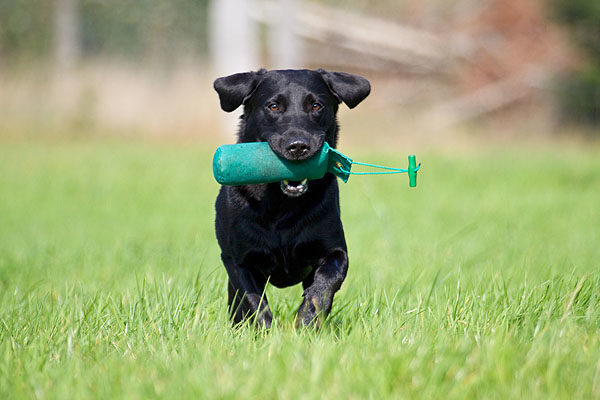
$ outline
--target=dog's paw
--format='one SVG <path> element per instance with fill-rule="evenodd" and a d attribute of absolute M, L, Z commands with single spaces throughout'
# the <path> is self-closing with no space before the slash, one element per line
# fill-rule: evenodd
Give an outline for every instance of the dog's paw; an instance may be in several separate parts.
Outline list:
<path fill-rule="evenodd" d="M 313 327 L 319 330 L 327 316 L 326 310 L 323 306 L 323 302 L 316 296 L 306 296 L 303 301 L 298 311 L 296 319 L 296 328 L 307 327 Z"/>
<path fill-rule="evenodd" d="M 255 324 L 259 327 L 268 330 L 271 328 L 273 317 L 271 311 L 267 309 L 266 311 L 264 310 L 259 314 L 255 320 Z"/>

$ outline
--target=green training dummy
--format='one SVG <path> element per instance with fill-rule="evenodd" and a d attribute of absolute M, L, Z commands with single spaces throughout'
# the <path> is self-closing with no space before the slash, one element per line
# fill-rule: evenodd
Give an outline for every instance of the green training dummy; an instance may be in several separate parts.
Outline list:
<path fill-rule="evenodd" d="M 408 169 L 392 168 L 357 162 L 332 148 L 325 142 L 321 150 L 308 159 L 300 161 L 292 161 L 283 158 L 274 153 L 267 142 L 254 142 L 221 146 L 217 148 L 213 160 L 213 171 L 216 181 L 223 185 L 240 185 L 289 181 L 301 181 L 305 179 L 321 179 L 328 171 L 346 182 L 351 174 L 356 175 L 390 174 L 407 172 L 409 177 L 409 187 L 416 187 L 417 172 L 421 166 L 416 164 L 415 155 L 410 155 Z M 385 169 L 385 172 L 351 172 L 351 167 L 356 164 L 376 168 Z"/>

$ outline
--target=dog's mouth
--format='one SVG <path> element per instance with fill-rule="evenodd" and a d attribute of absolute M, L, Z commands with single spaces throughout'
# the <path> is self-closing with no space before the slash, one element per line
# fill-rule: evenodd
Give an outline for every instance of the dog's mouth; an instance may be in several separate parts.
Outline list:
<path fill-rule="evenodd" d="M 284 180 L 280 182 L 280 187 L 283 193 L 290 197 L 296 197 L 300 196 L 306 192 L 308 188 L 308 179 L 304 179 L 301 181 L 294 181 Z"/>

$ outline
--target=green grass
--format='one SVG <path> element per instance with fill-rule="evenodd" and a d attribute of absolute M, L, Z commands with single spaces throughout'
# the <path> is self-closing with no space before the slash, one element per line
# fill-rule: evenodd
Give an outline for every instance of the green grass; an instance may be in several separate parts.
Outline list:
<path fill-rule="evenodd" d="M 342 189 L 342 211 L 350 253 L 350 272 L 336 299 L 331 316 L 320 332 L 293 329 L 294 313 L 300 302 L 300 288 L 267 290 L 277 322 L 268 334 L 249 327 L 232 330 L 226 316 L 226 277 L 213 232 L 213 204 L 218 187 L 211 178 L 210 159 L 213 146 L 145 144 L 141 141 L 48 141 L 4 139 L 0 142 L 0 398 L 81 398 L 375 398 L 544 398 L 600 398 L 600 149 L 571 149 L 481 150 L 452 155 L 440 151 L 417 155 L 423 164 L 417 189 L 408 189 L 407 176 L 353 177 Z M 345 148 L 346 153 L 359 160 L 403 166 L 406 158 Z"/>

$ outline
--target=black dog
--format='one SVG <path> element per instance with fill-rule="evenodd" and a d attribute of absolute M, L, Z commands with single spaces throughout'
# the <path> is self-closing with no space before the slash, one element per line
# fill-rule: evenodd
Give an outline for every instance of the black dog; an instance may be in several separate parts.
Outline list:
<path fill-rule="evenodd" d="M 331 310 L 333 298 L 346 276 L 348 265 L 347 249 L 340 214 L 338 185 L 334 175 L 328 173 L 319 180 L 285 181 L 278 183 L 221 187 L 216 203 L 216 235 L 222 252 L 221 256 L 229 277 L 228 292 L 229 310 L 235 324 L 251 318 L 268 328 L 272 321 L 272 314 L 263 293 L 267 282 L 281 288 L 303 282 L 304 298 L 298 311 L 297 324 L 309 325 L 324 318 Z M 214 83 L 223 110 L 229 112 L 244 104 L 238 142 L 267 142 L 276 154 L 289 160 L 305 160 L 320 150 L 326 140 L 331 147 L 336 147 L 339 129 L 336 116 L 338 104 L 343 101 L 350 109 L 359 104 L 370 92 L 370 84 L 365 78 L 350 74 L 320 70 L 282 70 L 262 71 L 241 73 L 217 79 Z"/>

